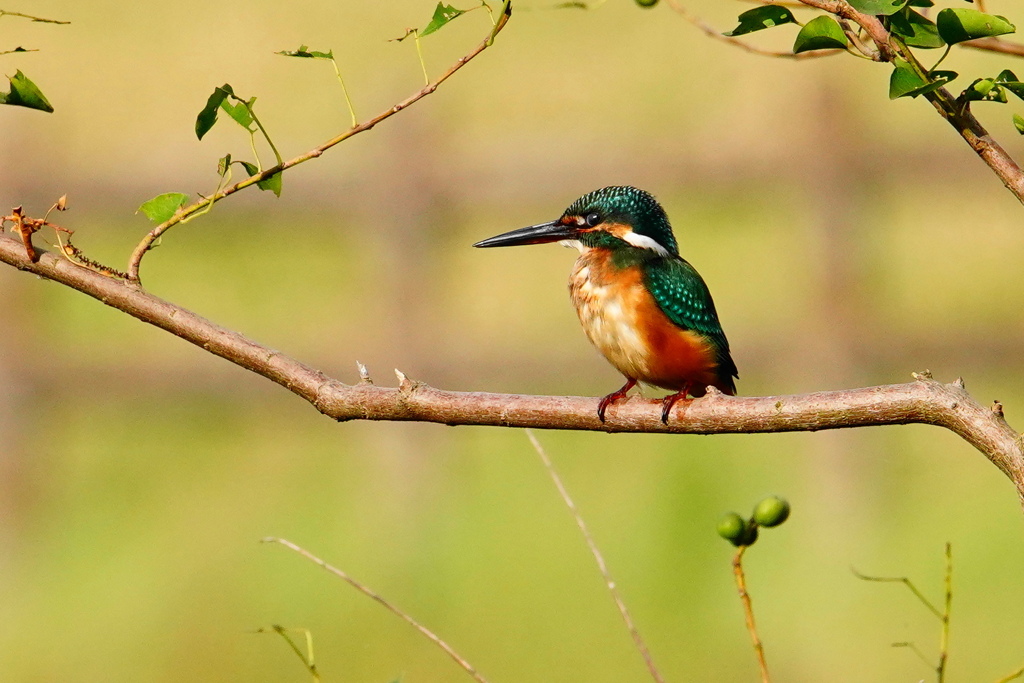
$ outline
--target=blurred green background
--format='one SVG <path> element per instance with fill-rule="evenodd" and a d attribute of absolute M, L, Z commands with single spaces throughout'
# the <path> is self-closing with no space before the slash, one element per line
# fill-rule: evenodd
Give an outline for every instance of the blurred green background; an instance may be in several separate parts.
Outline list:
<path fill-rule="evenodd" d="M 577 195 L 608 184 L 638 184 L 664 201 L 686 257 L 702 271 L 715 296 L 747 394 L 779 394 L 900 382 L 928 367 L 944 382 L 961 375 L 979 401 L 1002 400 L 1011 423 L 1023 429 L 1024 210 L 925 101 L 886 100 L 887 68 L 843 56 L 797 63 L 754 56 L 707 38 L 664 5 L 643 11 L 627 0 L 611 0 L 595 11 L 558 10 L 523 0 L 498 43 L 424 102 L 285 176 L 283 198 L 246 191 L 170 234 L 144 262 L 143 278 L 153 292 L 351 382 L 361 360 L 379 383 L 394 384 L 392 368 L 444 389 L 597 396 L 617 388 L 621 379 L 588 344 L 568 303 L 565 285 L 573 254 L 555 247 L 476 252 L 469 244 L 498 232 L 555 218 Z M 574 524 L 521 430 L 329 421 L 284 390 L 70 290 L 0 267 L 0 678 L 12 681 L 306 681 L 309 677 L 278 637 L 251 633 L 271 624 L 310 628 L 324 681 L 457 681 L 469 678 L 424 638 L 350 587 L 281 547 L 257 544 L 266 535 L 287 537 L 349 572 L 434 629 L 493 681 L 640 681 L 647 676 Z M 955 589 L 949 680 L 993 680 L 1023 665 L 1022 511 L 1009 481 L 966 443 L 937 428 L 912 426 L 810 434 L 711 437 L 540 433 L 586 519 L 662 672 L 669 681 L 750 681 L 757 673 L 729 568 L 731 550 L 713 531 L 720 516 L 778 492 L 793 501 L 793 517 L 747 553 L 748 578 L 770 666 L 779 681 L 916 681 L 933 675 L 899 640 L 935 654 L 939 624 L 902 586 L 861 583 L 849 571 L 911 576 L 932 599 L 940 598 L 943 542 L 954 543 Z M 7 106 L 0 110 L 0 209 L 22 204 L 35 216 L 66 192 L 72 210 L 61 218 L 90 257 L 119 267 L 148 226 L 135 208 L 162 191 L 213 192 L 217 157 L 249 158 L 245 134 L 223 122 L 199 143 L 193 121 L 214 86 L 227 82 L 249 97 L 287 159 L 345 129 L 349 118 L 330 65 L 273 55 L 301 44 L 335 52 L 363 119 L 406 97 L 422 85 L 414 44 L 387 41 L 429 20 L 434 2 L 78 2 L 42 0 L 4 8 L 73 21 L 69 27 L 0 18 L 3 49 L 21 45 L 43 51 L 2 57 L 5 74 L 21 68 L 57 108 L 52 115 Z M 433 76 L 478 42 L 490 23 L 475 11 L 422 42 Z M 956 50 L 946 64 L 966 74 L 1021 67 L 1011 57 Z M 1024 157 L 1007 108 L 981 104 L 977 110 L 1014 155 Z M 748 4 L 693 0 L 686 6 L 723 31 Z M 784 49 L 796 33 L 785 26 L 750 41 Z M 1014 3 L 992 1 L 989 9 L 1023 21 Z"/>

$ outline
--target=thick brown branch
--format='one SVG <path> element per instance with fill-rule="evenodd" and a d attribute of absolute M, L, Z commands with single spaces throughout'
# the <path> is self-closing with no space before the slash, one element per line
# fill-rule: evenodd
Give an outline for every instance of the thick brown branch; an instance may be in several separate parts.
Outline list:
<path fill-rule="evenodd" d="M 964 390 L 962 383 L 942 384 L 926 377 L 904 384 L 786 396 L 756 397 L 731 397 L 714 392 L 703 398 L 680 404 L 667 425 L 660 422 L 660 402 L 637 398 L 611 407 L 606 424 L 598 420 L 594 398 L 516 395 L 444 391 L 408 380 L 400 374 L 400 387 L 378 387 L 364 379 L 354 385 L 345 384 L 291 358 L 142 290 L 139 286 L 101 275 L 44 251 L 37 262 L 29 260 L 22 242 L 0 233 L 0 261 L 60 283 L 162 329 L 279 384 L 313 404 L 321 413 L 340 421 L 357 419 L 432 422 L 450 425 L 483 425 L 625 432 L 652 432 L 701 434 L 806 431 L 854 427 L 919 423 L 949 428 L 978 449 L 1012 480 L 1024 498 L 1024 453 L 1019 435 L 1006 423 L 1000 410 L 981 406 Z"/>

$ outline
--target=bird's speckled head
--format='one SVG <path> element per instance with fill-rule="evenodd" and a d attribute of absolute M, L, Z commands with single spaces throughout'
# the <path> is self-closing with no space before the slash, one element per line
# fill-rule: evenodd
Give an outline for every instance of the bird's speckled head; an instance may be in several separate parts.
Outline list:
<path fill-rule="evenodd" d="M 476 243 L 476 247 L 495 247 L 549 243 L 559 241 L 583 250 L 591 248 L 609 249 L 618 254 L 634 258 L 639 255 L 644 258 L 657 257 L 678 257 L 678 247 L 665 211 L 650 193 L 630 186 L 611 186 L 586 194 L 575 201 L 557 220 L 511 231 Z"/>
<path fill-rule="evenodd" d="M 637 188 L 628 186 L 610 186 L 589 193 L 581 197 L 566 209 L 559 222 L 566 224 L 572 222 L 594 228 L 589 232 L 581 232 L 578 238 L 585 246 L 599 246 L 587 243 L 602 239 L 601 233 L 611 234 L 635 247 L 655 248 L 660 247 L 669 254 L 678 255 L 678 247 L 667 216 L 663 208 L 651 194 Z"/>

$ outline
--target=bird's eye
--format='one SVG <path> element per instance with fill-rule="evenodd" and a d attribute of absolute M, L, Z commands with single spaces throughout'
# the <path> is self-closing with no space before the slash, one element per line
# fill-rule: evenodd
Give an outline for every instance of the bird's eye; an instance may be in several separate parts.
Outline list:
<path fill-rule="evenodd" d="M 586 224 L 590 227 L 594 227 L 601 223 L 601 218 L 599 214 L 595 213 L 591 213 L 586 216 Z"/>

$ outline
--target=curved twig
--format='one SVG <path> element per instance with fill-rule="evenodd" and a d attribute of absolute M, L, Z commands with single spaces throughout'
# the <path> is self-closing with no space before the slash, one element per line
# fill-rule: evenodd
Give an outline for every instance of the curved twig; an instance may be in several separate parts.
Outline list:
<path fill-rule="evenodd" d="M 816 50 L 798 53 L 790 51 L 778 51 L 764 49 L 736 38 L 725 35 L 696 15 L 692 13 L 685 7 L 675 0 L 669 0 L 668 4 L 670 8 L 709 37 L 720 41 L 754 54 L 770 57 L 799 60 L 825 57 L 842 53 L 843 50 L 836 49 Z M 776 5 L 782 3 L 770 3 Z"/>
<path fill-rule="evenodd" d="M 379 123 L 405 109 L 433 92 L 446 80 L 492 44 L 495 36 L 504 28 L 511 16 L 511 2 L 506 0 L 503 10 L 485 39 L 473 49 L 450 66 L 441 76 L 401 102 L 392 106 L 374 117 L 343 132 L 302 155 L 263 170 L 212 195 L 181 209 L 171 218 L 152 229 L 135 248 L 130 258 L 127 271 L 130 281 L 140 282 L 139 271 L 142 258 L 152 248 L 155 241 L 169 229 L 224 198 L 250 186 L 257 184 L 299 164 L 321 156 L 325 151 L 358 134 L 370 130 Z"/>
<path fill-rule="evenodd" d="M 153 295 L 132 284 L 106 277 L 40 249 L 38 262 L 30 261 L 20 240 L 0 234 L 0 261 L 71 287 L 281 385 L 306 400 L 324 414 L 339 421 L 359 419 L 432 422 L 450 425 L 481 425 L 624 432 L 713 434 L 799 431 L 917 423 L 949 428 L 976 448 L 1011 479 L 1024 500 L 1024 449 L 1019 435 L 1005 422 L 998 402 L 991 408 L 980 405 L 965 390 L 961 381 L 943 385 L 924 374 L 905 384 L 785 396 L 733 397 L 715 392 L 680 405 L 667 425 L 660 422 L 660 401 L 635 398 L 611 407 L 606 424 L 597 419 L 596 399 L 583 397 L 537 396 L 445 391 L 412 381 L 399 372 L 399 387 L 377 387 L 366 379 L 349 386 L 315 369 Z"/>

